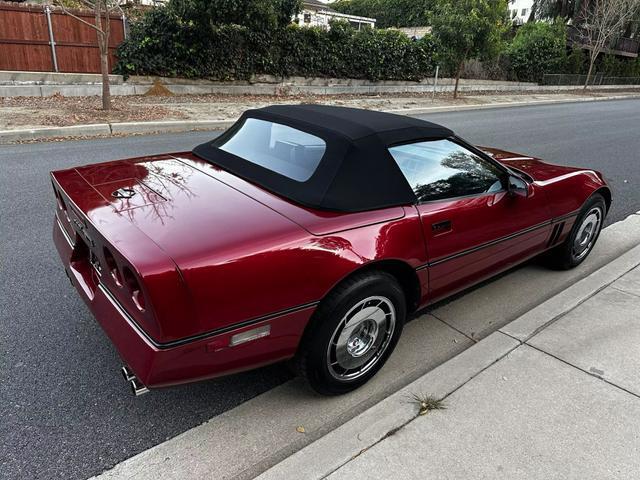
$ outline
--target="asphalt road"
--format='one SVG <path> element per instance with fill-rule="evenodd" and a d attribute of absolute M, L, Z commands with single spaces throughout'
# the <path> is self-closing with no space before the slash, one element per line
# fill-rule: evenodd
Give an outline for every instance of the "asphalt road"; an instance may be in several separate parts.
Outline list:
<path fill-rule="evenodd" d="M 0 146 L 0 478 L 87 478 L 141 451 L 197 425 L 289 379 L 289 373 L 280 365 L 217 380 L 175 388 L 134 398 L 117 370 L 121 364 L 115 351 L 65 277 L 50 238 L 54 205 L 47 173 L 51 170 L 116 158 L 188 149 L 213 135 L 201 132 L 185 134 Z M 606 222 L 613 223 L 640 209 L 640 99 L 434 114 L 425 117 L 453 128 L 460 135 L 473 142 L 522 152 L 565 164 L 587 166 L 603 171 L 614 187 L 614 206 Z"/>

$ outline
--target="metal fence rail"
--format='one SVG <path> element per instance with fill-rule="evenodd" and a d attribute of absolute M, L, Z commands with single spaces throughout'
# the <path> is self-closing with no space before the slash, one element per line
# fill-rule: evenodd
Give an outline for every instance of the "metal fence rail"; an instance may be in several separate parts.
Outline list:
<path fill-rule="evenodd" d="M 543 85 L 556 85 L 561 86 L 572 85 L 581 86 L 585 83 L 587 76 L 579 74 L 544 74 L 541 83 Z M 640 85 L 640 77 L 621 77 L 605 76 L 601 73 L 597 73 L 592 75 L 589 81 L 589 85 Z"/>

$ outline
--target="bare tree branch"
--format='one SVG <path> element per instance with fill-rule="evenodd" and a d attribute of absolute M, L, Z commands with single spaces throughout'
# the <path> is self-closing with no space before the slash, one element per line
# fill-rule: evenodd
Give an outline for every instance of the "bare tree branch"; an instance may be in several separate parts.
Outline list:
<path fill-rule="evenodd" d="M 584 9 L 580 18 L 582 24 L 583 38 L 586 44 L 590 49 L 590 59 L 589 68 L 585 82 L 584 88 L 586 89 L 589 83 L 595 62 L 599 54 L 605 50 L 611 43 L 615 39 L 622 34 L 629 23 L 640 9 L 640 0 L 593 0 L 593 3 Z"/>
<path fill-rule="evenodd" d="M 64 14 L 68 15 L 100 33 L 102 33 L 102 29 L 101 31 L 96 25 L 91 23 L 72 13 L 62 4 L 57 2 L 56 6 L 59 6 Z"/>

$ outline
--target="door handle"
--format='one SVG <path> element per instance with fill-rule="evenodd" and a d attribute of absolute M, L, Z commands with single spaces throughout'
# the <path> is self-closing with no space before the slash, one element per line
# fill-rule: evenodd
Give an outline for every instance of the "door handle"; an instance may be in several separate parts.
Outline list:
<path fill-rule="evenodd" d="M 450 220 L 440 221 L 442 222 L 433 223 L 431 226 L 433 232 L 437 234 L 446 232 L 451 231 L 452 227 L 452 223 Z"/>

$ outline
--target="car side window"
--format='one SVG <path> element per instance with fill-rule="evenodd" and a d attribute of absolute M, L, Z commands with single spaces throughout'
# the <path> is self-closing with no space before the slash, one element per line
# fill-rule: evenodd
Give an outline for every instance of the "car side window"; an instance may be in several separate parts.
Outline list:
<path fill-rule="evenodd" d="M 389 151 L 412 188 L 419 202 L 423 202 L 498 191 L 503 189 L 501 178 L 502 174 L 499 168 L 462 146 L 450 140 L 444 139 L 407 144 L 391 147 Z"/>

